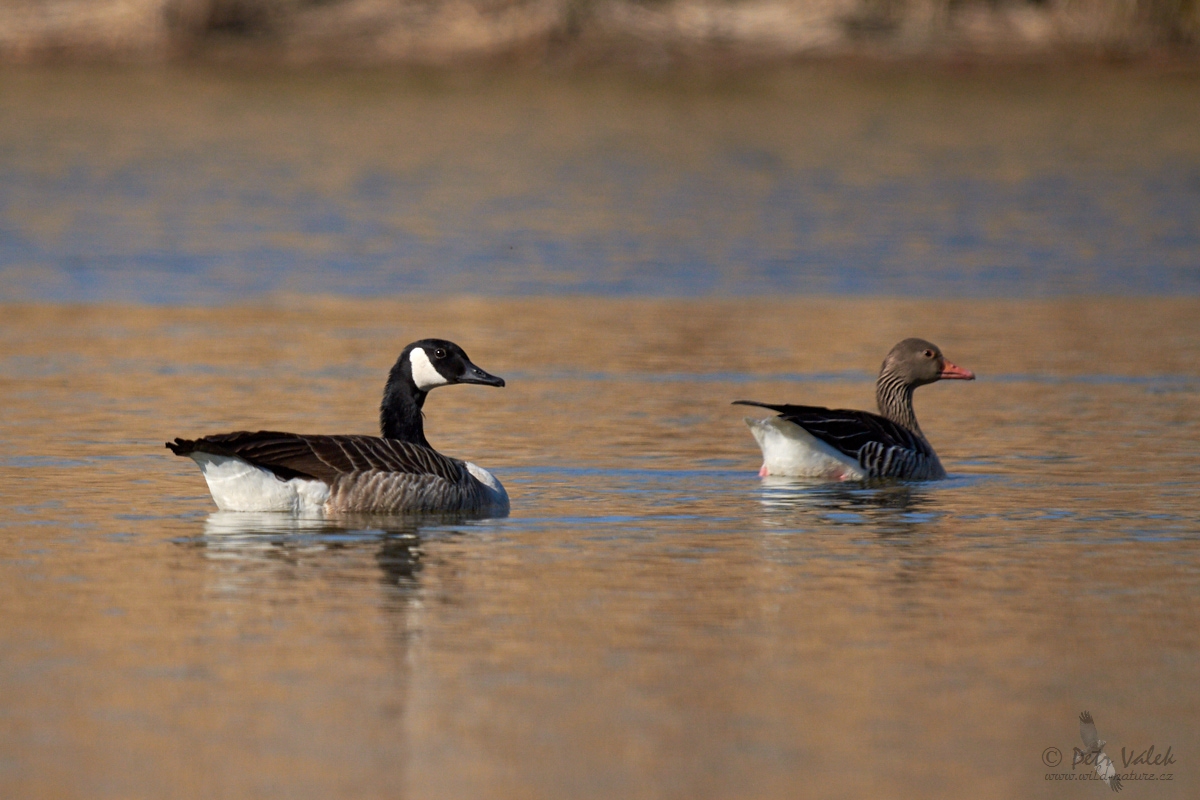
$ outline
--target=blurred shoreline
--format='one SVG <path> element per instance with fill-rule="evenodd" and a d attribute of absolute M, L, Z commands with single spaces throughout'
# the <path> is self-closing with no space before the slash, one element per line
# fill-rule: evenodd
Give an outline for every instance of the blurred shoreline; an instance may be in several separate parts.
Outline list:
<path fill-rule="evenodd" d="M 0 0 L 0 64 L 99 62 L 390 65 L 442 68 L 480 65 L 527 66 L 579 66 L 616 65 L 652 69 L 694 66 L 725 69 L 815 58 L 955 62 L 1146 62 L 1170 67 L 1200 65 L 1200 0 L 777 0 L 193 0 Z"/>

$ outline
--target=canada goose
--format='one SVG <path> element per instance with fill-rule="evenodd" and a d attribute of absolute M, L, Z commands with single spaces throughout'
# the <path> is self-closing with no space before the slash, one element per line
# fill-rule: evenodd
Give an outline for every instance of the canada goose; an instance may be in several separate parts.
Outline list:
<path fill-rule="evenodd" d="M 436 387 L 464 383 L 503 387 L 505 382 L 474 365 L 458 345 L 441 339 L 423 339 L 407 346 L 390 371 L 380 408 L 381 437 L 361 435 L 306 435 L 269 431 L 227 433 L 165 443 L 177 455 L 191 457 L 200 466 L 216 504 L 222 511 L 281 511 L 305 515 L 349 513 L 410 513 L 431 512 L 506 515 L 510 509 L 507 493 L 494 475 L 476 465 L 445 456 L 434 450 L 424 436 L 422 409 L 427 393 Z"/>
<path fill-rule="evenodd" d="M 907 338 L 892 348 L 882 365 L 875 390 L 880 413 L 795 405 L 775 405 L 751 401 L 735 401 L 735 404 L 760 406 L 780 413 L 772 419 L 745 419 L 764 454 L 760 475 L 856 480 L 871 478 L 894 478 L 912 480 L 933 480 L 945 478 L 946 472 L 920 428 L 913 409 L 912 396 L 916 387 L 944 379 L 974 380 L 975 374 L 946 360 L 937 346 L 922 339 Z"/>

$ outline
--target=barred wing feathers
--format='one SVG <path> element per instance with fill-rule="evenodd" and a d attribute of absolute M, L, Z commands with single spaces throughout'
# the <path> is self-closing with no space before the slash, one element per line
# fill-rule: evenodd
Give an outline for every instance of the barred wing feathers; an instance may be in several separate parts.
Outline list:
<path fill-rule="evenodd" d="M 302 478 L 319 480 L 330 486 L 331 492 L 326 505 L 330 511 L 387 511 L 472 510 L 489 505 L 486 489 L 471 475 L 465 463 L 445 456 L 427 447 L 398 440 L 362 435 L 303 435 L 272 431 L 247 432 L 243 431 L 209 436 L 194 440 L 177 439 L 167 445 L 176 455 L 187 455 L 196 451 L 234 457 L 270 471 L 283 480 Z"/>
<path fill-rule="evenodd" d="M 944 477 L 944 471 L 931 446 L 921 435 L 882 416 L 864 411 L 786 404 L 770 404 L 753 401 L 735 401 L 739 404 L 762 407 L 778 412 L 781 418 L 802 427 L 816 438 L 859 463 L 870 478 L 929 479 Z"/>

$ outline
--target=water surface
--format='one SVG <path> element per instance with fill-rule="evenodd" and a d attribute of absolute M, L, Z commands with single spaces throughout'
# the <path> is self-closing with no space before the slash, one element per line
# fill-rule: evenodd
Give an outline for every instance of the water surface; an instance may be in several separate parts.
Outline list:
<path fill-rule="evenodd" d="M 0 299 L 186 304 L 232 302 L 282 292 L 383 297 L 402 293 L 666 295 L 854 294 L 920 297 L 1199 294 L 1200 276 L 1200 76 L 1112 69 L 952 70 L 808 65 L 794 69 L 720 77 L 624 75 L 465 74 L 422 77 L 384 72 L 58 71 L 0 71 Z"/>
<path fill-rule="evenodd" d="M 1120 767 L 1120 748 L 1174 748 L 1173 782 L 1128 782 L 1128 796 L 1195 797 L 1198 785 L 1198 665 L 1200 310 L 1194 300 L 945 301 L 817 298 L 721 300 L 429 298 L 401 302 L 303 299 L 209 309 L 103 305 L 8 305 L 0 308 L 0 608 L 0 793 L 7 797 L 896 797 L 1098 797 L 1102 784 L 1047 782 L 1043 751 L 1078 745 L 1078 712 L 1090 710 Z M 196 467 L 162 448 L 168 437 L 250 428 L 370 434 L 386 370 L 406 342 L 430 334 L 452 338 L 509 386 L 440 388 L 427 403 L 428 438 L 442 451 L 487 465 L 510 489 L 510 518 L 452 523 L 378 518 L 301 522 L 284 516 L 217 514 Z M 952 477 L 942 483 L 874 488 L 757 479 L 758 453 L 733 398 L 868 407 L 874 371 L 890 343 L 915 332 L 928 337 L 981 378 L 920 389 L 916 409 Z"/>

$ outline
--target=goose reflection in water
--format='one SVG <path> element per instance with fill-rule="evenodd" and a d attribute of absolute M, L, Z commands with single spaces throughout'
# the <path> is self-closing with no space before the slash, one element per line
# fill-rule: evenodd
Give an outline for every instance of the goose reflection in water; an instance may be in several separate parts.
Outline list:
<path fill-rule="evenodd" d="M 421 568 L 420 529 L 433 523 L 457 522 L 457 518 L 444 519 L 441 515 L 428 519 L 424 518 L 376 516 L 324 518 L 307 518 L 275 513 L 217 512 L 209 515 L 204 524 L 204 534 L 199 542 L 211 558 L 244 561 L 265 561 L 298 564 L 307 558 L 323 554 L 342 554 L 374 548 L 376 562 L 383 573 L 384 581 L 391 585 L 412 584 Z M 324 568 L 337 567 L 325 563 Z"/>
<path fill-rule="evenodd" d="M 805 512 L 824 524 L 870 526 L 883 535 L 911 532 L 940 518 L 927 486 L 908 483 L 883 482 L 879 483 L 869 482 L 831 483 L 779 477 L 767 477 L 762 480 L 760 501 L 765 510 L 773 514 Z"/>

